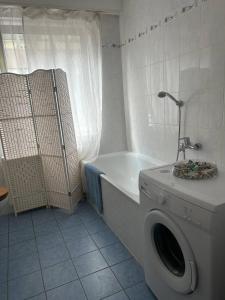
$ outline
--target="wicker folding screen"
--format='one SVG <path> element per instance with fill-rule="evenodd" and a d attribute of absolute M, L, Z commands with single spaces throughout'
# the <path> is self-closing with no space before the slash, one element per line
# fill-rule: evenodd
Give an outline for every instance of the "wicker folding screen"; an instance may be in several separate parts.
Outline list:
<path fill-rule="evenodd" d="M 10 195 L 13 202 L 15 213 L 41 206 L 48 205 L 59 207 L 72 210 L 81 197 L 80 172 L 69 96 L 66 75 L 61 69 L 55 70 L 38 70 L 28 75 L 19 75 L 7 73 L 0 75 L 0 132 L 4 155 L 4 172 L 10 188 Z"/>
<path fill-rule="evenodd" d="M 67 82 L 66 73 L 59 69 L 54 70 L 54 81 L 57 88 L 56 90 L 59 107 L 59 115 L 62 126 L 61 125 L 62 131 L 62 135 L 63 139 L 65 160 L 67 172 L 69 189 L 72 199 L 77 199 L 81 198 L 82 194 L 81 186 L 80 167 L 77 152 L 77 146 L 75 136 L 72 116 L 72 112 L 70 104 L 70 100 Z"/>
<path fill-rule="evenodd" d="M 20 76 L 13 74 L 1 74 L 0 79 L 0 129 L 3 152 L 4 152 L 3 169 L 10 191 L 10 195 L 16 213 L 25 210 L 45 205 L 47 205 L 47 200 L 43 178 L 43 173 L 40 156 L 38 154 L 37 142 L 34 127 L 34 122 L 32 114 L 27 78 L 26 76 Z"/>

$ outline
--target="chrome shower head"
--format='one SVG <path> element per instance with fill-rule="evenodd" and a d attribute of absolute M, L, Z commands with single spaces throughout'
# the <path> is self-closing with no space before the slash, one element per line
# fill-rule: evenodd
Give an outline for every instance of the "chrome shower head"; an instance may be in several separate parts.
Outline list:
<path fill-rule="evenodd" d="M 162 91 L 158 93 L 158 97 L 161 98 L 162 98 L 166 97 L 167 93 L 163 91 Z"/>
<path fill-rule="evenodd" d="M 167 92 L 163 91 L 161 91 L 158 93 L 158 97 L 161 98 L 165 98 L 167 96 L 172 100 L 174 101 L 177 106 L 182 107 L 184 105 L 183 101 L 175 99 L 172 95 Z"/>

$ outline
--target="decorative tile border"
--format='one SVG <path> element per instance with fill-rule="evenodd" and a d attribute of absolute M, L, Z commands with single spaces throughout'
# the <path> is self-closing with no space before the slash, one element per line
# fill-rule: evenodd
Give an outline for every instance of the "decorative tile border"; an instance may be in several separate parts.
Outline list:
<path fill-rule="evenodd" d="M 177 11 L 172 15 L 169 15 L 167 16 L 162 20 L 154 24 L 153 24 L 146 28 L 146 30 L 138 33 L 124 41 L 120 44 L 112 44 L 109 43 L 101 46 L 104 48 L 119 48 L 124 47 L 132 43 L 138 39 L 142 37 L 152 33 L 155 30 L 164 24 L 166 24 L 176 20 L 176 18 L 191 11 L 191 10 L 196 8 L 200 6 L 203 3 L 208 2 L 208 0 L 193 0 L 193 4 L 181 8 L 181 10 Z"/>
<path fill-rule="evenodd" d="M 106 43 L 108 44 L 104 44 L 103 43 L 102 48 L 119 48 L 122 46 L 120 44 L 110 43 Z"/>

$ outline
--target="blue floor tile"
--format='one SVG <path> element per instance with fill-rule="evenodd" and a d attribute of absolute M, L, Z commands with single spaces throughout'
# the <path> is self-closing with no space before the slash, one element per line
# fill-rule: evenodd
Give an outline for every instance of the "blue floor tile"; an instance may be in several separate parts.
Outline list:
<path fill-rule="evenodd" d="M 87 276 L 81 279 L 82 284 L 84 288 L 86 294 L 89 300 L 99 300 L 106 297 L 114 294 L 120 291 L 122 289 L 121 288 L 117 280 L 111 270 L 108 268 Z"/>
<path fill-rule="evenodd" d="M 4 283 L 0 284 L 0 299 L 3 300 L 7 300 L 7 283 Z"/>
<path fill-rule="evenodd" d="M 105 247 L 109 245 L 113 244 L 119 241 L 118 239 L 113 232 L 109 229 L 105 230 L 101 232 L 99 232 L 96 234 L 92 235 L 92 237 L 99 248 Z"/>
<path fill-rule="evenodd" d="M 125 291 L 122 291 L 106 298 L 103 299 L 105 300 L 129 300 L 129 299 L 125 293 L 123 292 Z"/>
<path fill-rule="evenodd" d="M 20 215 L 16 217 L 15 216 L 11 216 L 9 219 L 9 232 L 18 231 L 22 231 L 27 229 L 28 228 L 32 228 L 33 226 L 32 220 L 30 215 Z"/>
<path fill-rule="evenodd" d="M 9 261 L 9 265 L 8 276 L 9 280 L 12 279 L 17 278 L 24 275 L 32 273 L 36 271 L 40 270 L 40 265 L 38 256 L 35 252 L 35 254 L 31 254 L 21 258 L 19 258 Z"/>
<path fill-rule="evenodd" d="M 8 246 L 8 234 L 3 234 L 5 235 L 0 235 L 0 249 L 3 248 L 9 247 Z"/>
<path fill-rule="evenodd" d="M 126 292 L 130 299 L 131 300 L 156 300 L 155 296 L 153 294 L 144 282 L 127 289 L 126 288 Z"/>
<path fill-rule="evenodd" d="M 9 225 L 17 224 L 25 222 L 29 220 L 31 220 L 32 213 L 30 212 L 26 212 L 22 213 L 18 214 L 20 215 L 15 216 L 15 214 L 10 214 L 9 217 Z"/>
<path fill-rule="evenodd" d="M 0 264 L 3 263 L 8 260 L 8 248 L 1 248 L 0 251 Z"/>
<path fill-rule="evenodd" d="M 71 257 L 77 257 L 79 256 L 98 249 L 97 248 L 97 247 L 93 241 L 89 236 L 88 236 L 81 238 L 77 239 L 73 242 L 67 243 L 67 246 L 70 253 Z"/>
<path fill-rule="evenodd" d="M 8 215 L 1 215 L 0 218 L 0 224 L 1 226 L 8 225 L 9 217 Z"/>
<path fill-rule="evenodd" d="M 76 208 L 76 212 L 78 209 L 87 208 L 85 207 L 90 207 L 90 205 L 86 199 L 82 199 L 78 204 Z"/>
<path fill-rule="evenodd" d="M 33 223 L 34 225 L 41 224 L 47 222 L 51 221 L 49 220 L 54 220 L 55 218 L 52 210 L 51 209 L 47 209 L 41 208 L 43 209 L 39 209 L 32 212 L 32 217 Z"/>
<path fill-rule="evenodd" d="M 55 220 L 51 220 L 43 223 L 39 223 L 35 225 L 34 226 L 34 230 L 36 237 L 42 235 L 49 235 L 59 231 L 58 225 L 56 221 Z"/>
<path fill-rule="evenodd" d="M 30 274 L 8 282 L 8 292 L 9 300 L 22 300 L 28 298 L 30 298 L 43 292 L 44 290 L 42 281 L 41 272 L 37 272 Z"/>
<path fill-rule="evenodd" d="M 11 245 L 28 240 L 33 239 L 34 239 L 34 234 L 33 227 L 27 227 L 22 230 L 18 231 L 14 231 L 9 233 L 9 244 Z"/>
<path fill-rule="evenodd" d="M 79 277 L 83 277 L 90 274 L 108 267 L 108 266 L 105 260 L 99 251 L 97 250 L 78 257 L 73 259 L 74 264 L 78 273 Z"/>
<path fill-rule="evenodd" d="M 0 227 L 0 236 L 3 235 L 7 235 L 8 233 L 8 226 L 4 226 L 6 227 Z"/>
<path fill-rule="evenodd" d="M 88 233 L 84 225 L 82 224 L 77 224 L 76 226 L 63 230 L 62 229 L 62 234 L 66 242 L 74 242 L 78 239 L 82 237 L 84 237 L 88 236 Z"/>
<path fill-rule="evenodd" d="M 33 297 L 29 298 L 29 300 L 46 300 L 46 296 L 45 293 L 42 293 L 38 295 Z"/>
<path fill-rule="evenodd" d="M 18 243 L 9 247 L 9 260 L 15 259 L 20 257 L 24 257 L 33 253 L 37 253 L 37 249 L 36 245 L 35 240 L 30 240 L 20 243 Z"/>
<path fill-rule="evenodd" d="M 0 266 L 0 283 L 3 283 L 7 281 L 7 272 L 8 266 L 7 262 L 3 262 L 5 263 L 1 263 Z"/>
<path fill-rule="evenodd" d="M 59 226 L 62 230 L 64 229 L 68 229 L 72 227 L 76 227 L 77 225 L 81 224 L 81 220 L 77 214 L 69 215 L 65 215 L 66 214 L 62 215 L 56 215 L 56 219 L 59 225 Z"/>
<path fill-rule="evenodd" d="M 40 236 L 36 237 L 36 241 L 37 247 L 39 251 L 50 249 L 60 245 L 63 245 L 64 243 L 63 238 L 60 232 L 55 232 L 55 233 L 48 235 Z"/>
<path fill-rule="evenodd" d="M 8 234 L 8 216 L 0 216 L 0 235 Z"/>
<path fill-rule="evenodd" d="M 69 254 L 65 246 L 63 245 L 58 245 L 56 247 L 39 251 L 39 255 L 41 264 L 41 267 L 44 268 L 49 267 L 69 259 Z"/>
<path fill-rule="evenodd" d="M 85 225 L 89 233 L 92 234 L 99 233 L 97 232 L 103 231 L 108 229 L 108 226 L 104 223 L 102 219 L 98 218 L 99 219 L 89 222 L 88 221 Z"/>
<path fill-rule="evenodd" d="M 132 286 L 143 281 L 144 281 L 144 273 L 140 265 L 132 258 L 130 259 L 125 261 L 119 264 L 115 265 L 111 268 L 117 278 L 122 286 L 124 287 L 122 288 L 127 288 Z"/>
<path fill-rule="evenodd" d="M 90 222 L 93 221 L 100 219 L 99 215 L 93 210 L 95 209 L 90 208 L 86 208 L 86 209 L 82 211 L 78 211 L 78 214 L 83 223 L 85 223 L 85 224 Z"/>
<path fill-rule="evenodd" d="M 129 258 L 131 258 L 131 256 L 127 249 L 120 243 L 117 243 L 100 249 L 101 252 L 104 257 L 109 265 L 111 266 L 115 264 L 119 263 Z"/>
<path fill-rule="evenodd" d="M 91 213 L 96 213 L 91 205 L 86 201 L 85 202 L 81 204 L 80 202 L 76 208 L 76 211 L 75 212 L 79 214 L 79 215 Z"/>
<path fill-rule="evenodd" d="M 48 300 L 67 299 L 85 300 L 87 295 L 88 300 L 129 300 L 156 300 L 145 284 L 143 270 L 104 222 L 88 203 L 81 203 L 74 214 L 68 215 L 61 211 L 50 209 L 38 209 L 31 213 L 22 214 L 18 217 L 0 218 L 0 224 L 6 228 L 0 232 L 0 299 L 7 300 L 7 294 L 7 275 L 8 271 L 8 300 L 32 299 L 37 300 L 46 300 L 40 268 L 39 258 L 41 263 L 43 278 Z M 9 232 L 10 245 L 8 249 L 8 234 L 1 234 Z M 78 274 L 81 279 L 82 285 L 78 279 Z M 73 263 L 69 257 L 73 257 Z M 9 259 L 9 270 L 7 263 Z M 122 292 L 122 288 L 127 289 Z"/>
<path fill-rule="evenodd" d="M 47 299 L 50 300 L 86 300 L 86 297 L 83 289 L 79 281 L 80 280 L 77 280 L 59 287 L 47 292 Z"/>
<path fill-rule="evenodd" d="M 46 291 L 47 290 L 52 289 L 57 287 L 75 280 L 78 278 L 75 269 L 71 260 L 70 260 L 63 262 L 43 270 L 43 278 Z"/>

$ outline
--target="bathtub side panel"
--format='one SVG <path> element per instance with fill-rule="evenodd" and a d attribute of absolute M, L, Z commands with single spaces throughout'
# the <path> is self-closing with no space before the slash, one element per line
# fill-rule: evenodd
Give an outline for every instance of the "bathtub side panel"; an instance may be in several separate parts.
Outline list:
<path fill-rule="evenodd" d="M 145 221 L 141 220 L 140 206 L 104 178 L 101 178 L 102 191 L 104 216 L 105 221 L 108 225 L 119 238 L 141 265 L 143 266 L 143 252 L 142 227 L 143 227 L 141 223 Z"/>

